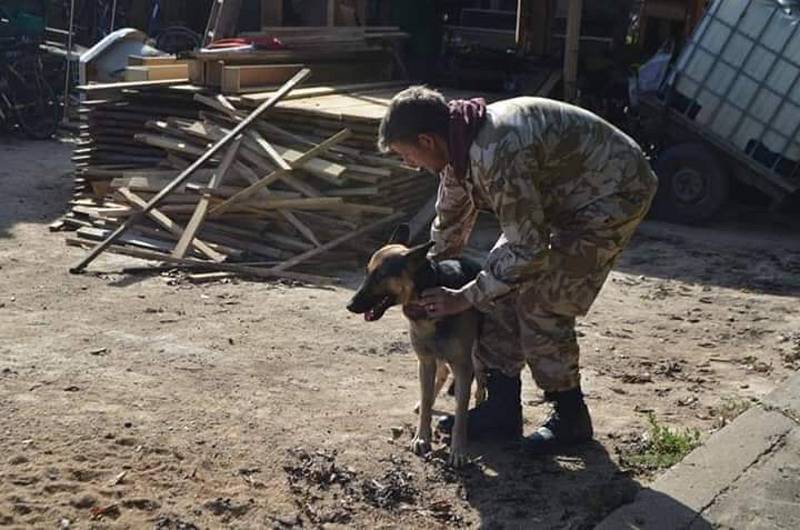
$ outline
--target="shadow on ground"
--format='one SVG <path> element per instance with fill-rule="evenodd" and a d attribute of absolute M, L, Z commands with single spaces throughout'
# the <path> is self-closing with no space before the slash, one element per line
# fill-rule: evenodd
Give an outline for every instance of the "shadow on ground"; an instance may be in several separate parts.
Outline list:
<path fill-rule="evenodd" d="M 643 488 L 616 464 L 601 443 L 592 442 L 567 454 L 533 458 L 520 453 L 514 445 L 503 446 L 473 444 L 473 454 L 481 454 L 481 462 L 459 476 L 466 500 L 479 513 L 480 521 L 479 528 L 489 530 L 512 528 L 547 529 L 591 529 L 617 508 L 632 501 Z M 699 530 L 711 529 L 698 518 L 695 527 Z M 676 507 L 693 512 L 689 516 L 697 515 L 687 507 Z"/>
<path fill-rule="evenodd" d="M 15 224 L 29 222 L 47 224 L 55 220 L 66 211 L 73 182 L 69 160 L 72 145 L 53 140 L 49 141 L 35 141 L 19 139 L 10 135 L 2 135 L 0 139 L 0 194 L 8 198 L 0 212 L 0 238 L 11 238 L 11 232 Z"/>

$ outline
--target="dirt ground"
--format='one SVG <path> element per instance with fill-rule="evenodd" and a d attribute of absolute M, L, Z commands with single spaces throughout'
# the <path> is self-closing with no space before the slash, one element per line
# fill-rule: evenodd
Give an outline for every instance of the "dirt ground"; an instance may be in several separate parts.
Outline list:
<path fill-rule="evenodd" d="M 47 232 L 47 224 L 62 214 L 71 191 L 69 144 L 25 142 L 2 137 L 0 177 L 0 526 L 27 528 L 384 528 L 587 528 L 649 483 L 654 475 L 626 467 L 619 457 L 642 440 L 649 412 L 668 427 L 697 428 L 705 438 L 750 401 L 758 399 L 800 366 L 800 236 L 769 225 L 745 229 L 726 226 L 696 229 L 647 222 L 606 285 L 592 312 L 580 322 L 584 386 L 595 423 L 598 442 L 566 456 L 530 460 L 511 445 L 471 445 L 476 462 L 461 473 L 443 467 L 440 450 L 425 461 L 408 452 L 417 396 L 416 365 L 401 314 L 394 308 L 380 323 L 368 324 L 343 309 L 358 279 L 358 271 L 343 271 L 344 285 L 332 289 L 233 279 L 197 285 L 172 274 L 118 274 L 120 268 L 145 262 L 105 254 L 82 276 L 66 272 L 86 252 L 65 246 L 63 234 Z M 524 388 L 526 431 L 538 423 L 548 411 L 526 372 Z M 452 397 L 438 400 L 439 409 L 452 411 Z M 484 230 L 477 241 L 485 245 L 491 234 Z"/>

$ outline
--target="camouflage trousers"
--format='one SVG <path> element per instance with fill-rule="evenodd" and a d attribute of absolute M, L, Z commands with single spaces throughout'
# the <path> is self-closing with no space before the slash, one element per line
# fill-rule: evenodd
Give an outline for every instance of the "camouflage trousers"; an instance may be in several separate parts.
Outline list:
<path fill-rule="evenodd" d="M 656 185 L 655 176 L 650 172 L 649 185 L 642 189 L 605 198 L 578 211 L 575 217 L 561 229 L 553 229 L 548 266 L 519 289 L 495 301 L 493 309 L 485 314 L 475 355 L 485 367 L 497 369 L 510 376 L 518 375 L 527 363 L 536 384 L 545 391 L 561 391 L 575 388 L 580 384 L 579 349 L 575 329 L 576 317 L 586 314 L 600 291 L 619 254 L 629 242 L 636 228 L 648 210 Z"/>

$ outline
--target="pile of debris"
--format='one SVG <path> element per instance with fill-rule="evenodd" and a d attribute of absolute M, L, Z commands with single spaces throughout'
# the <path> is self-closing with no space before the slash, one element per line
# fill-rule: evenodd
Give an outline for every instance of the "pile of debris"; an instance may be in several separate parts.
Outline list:
<path fill-rule="evenodd" d="M 364 237 L 419 212 L 429 221 L 436 180 L 376 151 L 375 140 L 383 103 L 365 102 L 356 86 L 294 89 L 310 73 L 304 68 L 279 90 L 231 99 L 190 86 L 158 87 L 121 91 L 118 98 L 88 100 L 83 103 L 81 141 L 73 156 L 76 167 L 76 191 L 64 223 L 77 232 L 67 243 L 91 248 L 102 240 L 109 250 L 183 266 L 317 282 L 327 278 L 288 269 L 358 261 L 378 243 Z M 358 106 L 359 112 L 337 107 L 335 100 L 353 94 L 349 102 Z"/>

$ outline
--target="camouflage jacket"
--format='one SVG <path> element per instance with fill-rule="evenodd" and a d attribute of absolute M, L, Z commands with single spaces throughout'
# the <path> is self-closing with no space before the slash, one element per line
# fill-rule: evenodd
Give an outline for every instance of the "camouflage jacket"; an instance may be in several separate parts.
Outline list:
<path fill-rule="evenodd" d="M 429 255 L 435 259 L 443 259 L 460 254 L 472 230 L 479 211 L 491 212 L 498 218 L 503 234 L 489 256 L 483 271 L 462 290 L 472 305 L 484 311 L 491 309 L 491 300 L 508 293 L 547 266 L 551 233 L 555 228 L 581 232 L 582 226 L 574 226 L 574 213 L 597 201 L 619 193 L 655 185 L 652 173 L 644 178 L 640 175 L 643 156 L 637 144 L 622 132 L 601 118 L 578 107 L 542 98 L 521 97 L 494 103 L 488 106 L 486 120 L 469 149 L 470 162 L 465 180 L 459 182 L 448 165 L 441 173 L 435 217 L 430 234 L 435 244 Z"/>

